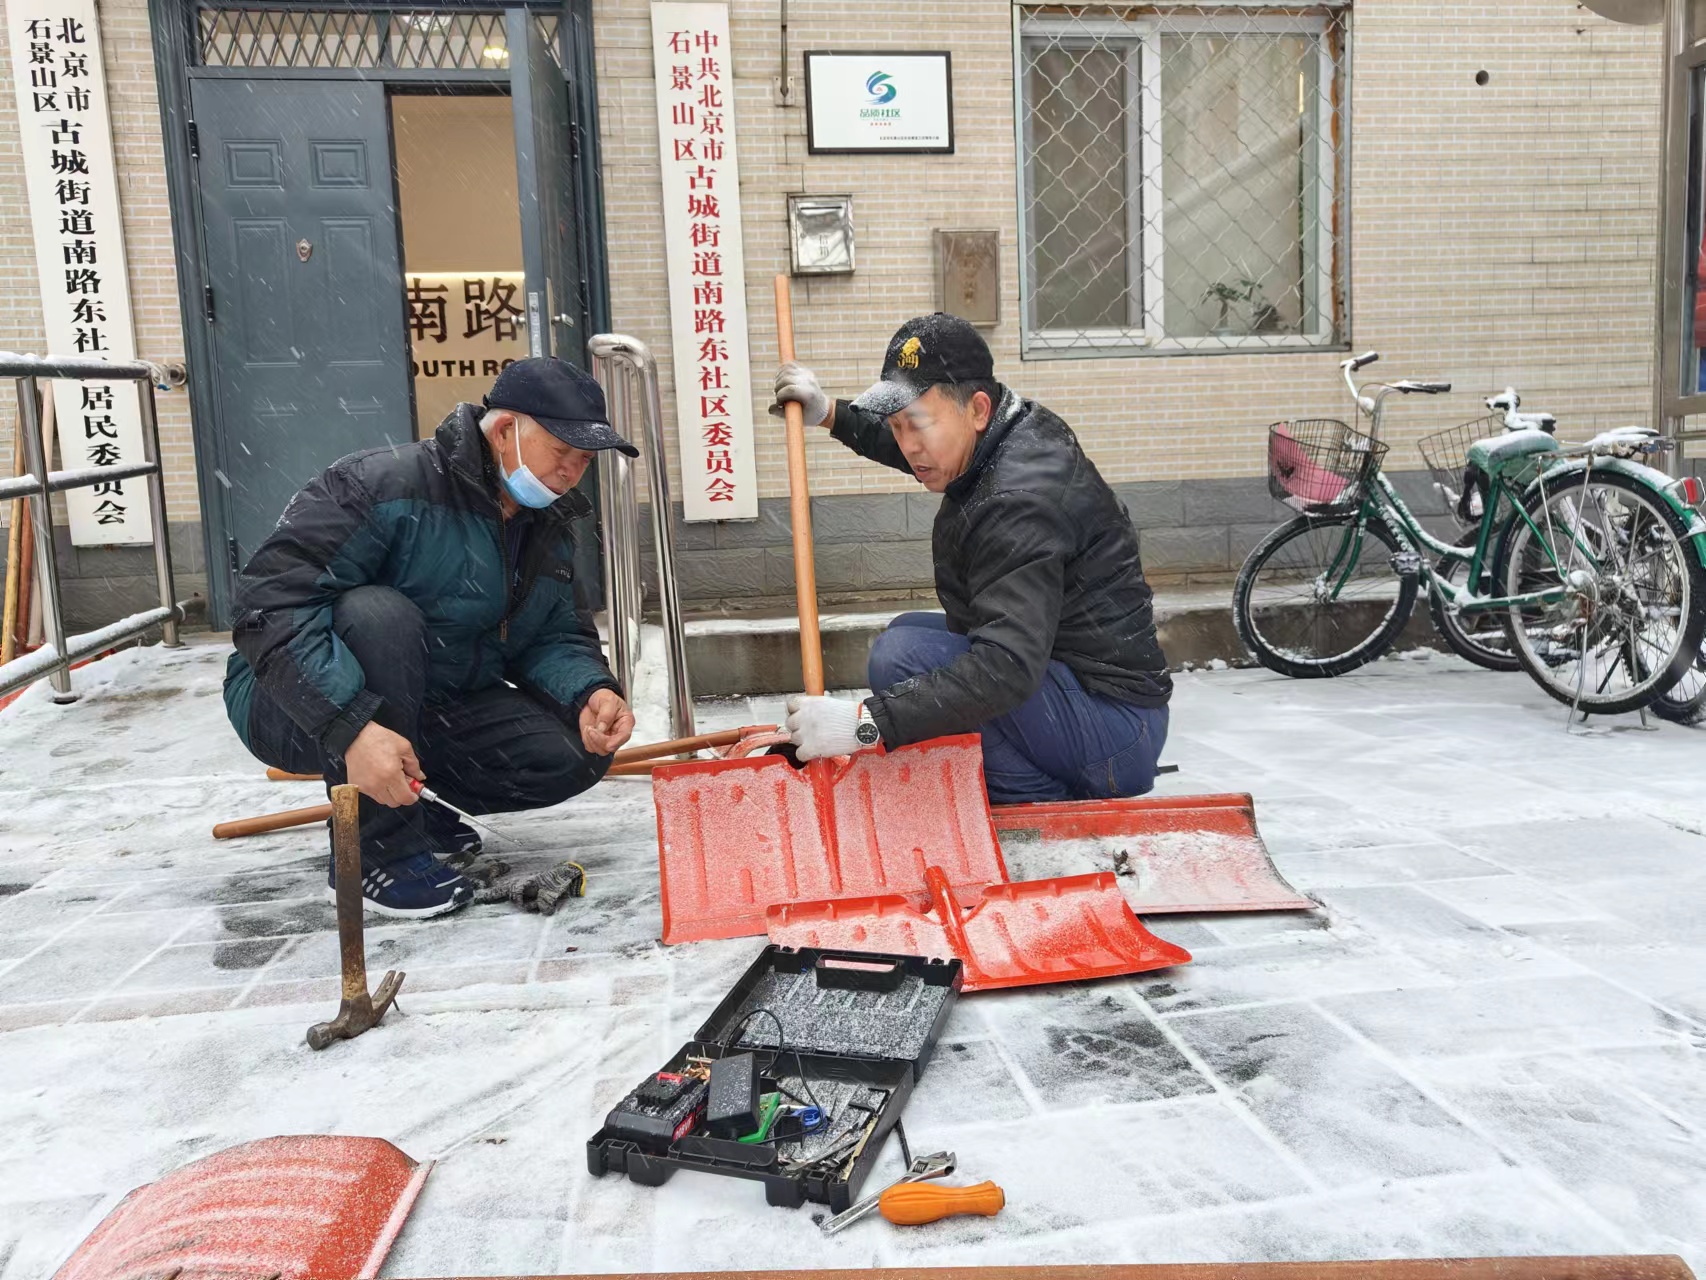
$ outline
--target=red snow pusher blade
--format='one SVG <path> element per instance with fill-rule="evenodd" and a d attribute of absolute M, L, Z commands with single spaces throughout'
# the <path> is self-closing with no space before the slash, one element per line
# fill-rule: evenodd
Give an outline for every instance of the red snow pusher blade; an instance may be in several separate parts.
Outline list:
<path fill-rule="evenodd" d="M 1251 796 L 1244 794 L 1209 795 L 1059 802 L 993 807 L 992 815 L 1009 859 L 1025 863 L 1032 855 L 1051 871 L 1114 867 L 1120 874 L 1125 897 L 1140 914 L 1314 909 L 1318 904 L 1296 892 L 1276 870 L 1256 826 Z"/>
<path fill-rule="evenodd" d="M 963 911 L 940 869 L 927 870 L 932 904 L 921 910 L 908 896 L 892 895 L 771 907 L 767 917 L 770 940 L 777 945 L 959 958 L 964 965 L 964 992 L 1132 974 L 1189 962 L 1190 953 L 1149 933 L 1132 912 L 1111 873 L 987 886 L 976 903 Z"/>
<path fill-rule="evenodd" d="M 658 822 L 664 943 L 764 934 L 766 909 L 777 904 L 899 893 L 927 904 L 926 870 L 939 867 L 951 889 L 969 902 L 987 885 L 1007 880 L 985 793 L 980 737 L 965 735 L 795 767 L 779 755 L 659 766 L 651 775 Z"/>
<path fill-rule="evenodd" d="M 329 1136 L 282 1136 L 245 1143 L 198 1160 L 130 1193 L 91 1233 L 57 1272 L 54 1280 L 145 1280 L 171 1276 L 181 1280 L 281 1277 L 285 1280 L 366 1280 L 377 1275 L 433 1164 L 415 1162 L 390 1143 L 376 1138 Z"/>

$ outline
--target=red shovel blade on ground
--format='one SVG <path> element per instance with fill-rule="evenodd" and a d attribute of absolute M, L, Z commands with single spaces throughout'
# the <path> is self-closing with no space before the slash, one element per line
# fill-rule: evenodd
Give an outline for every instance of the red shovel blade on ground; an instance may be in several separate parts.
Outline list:
<path fill-rule="evenodd" d="M 120 1280 L 172 1276 L 185 1280 L 279 1277 L 283 1280 L 366 1280 L 376 1275 L 415 1202 L 433 1162 L 417 1163 L 390 1143 L 373 1137 L 283 1136 L 244 1143 L 196 1161 L 130 1193 L 90 1234 L 56 1273 L 53 1280 Z"/>
<path fill-rule="evenodd" d="M 927 901 L 926 872 L 934 868 L 963 900 L 974 901 L 984 886 L 1008 879 L 987 807 L 979 737 L 968 735 L 795 767 L 779 756 L 662 765 L 652 773 L 659 837 L 664 942 L 671 943 L 763 934 L 766 908 L 783 903 L 898 893 Z"/>
<path fill-rule="evenodd" d="M 963 910 L 942 872 L 934 868 L 926 872 L 932 902 L 923 910 L 907 896 L 893 895 L 777 906 L 768 911 L 769 939 L 778 945 L 958 958 L 964 965 L 964 992 L 1127 975 L 1190 962 L 1189 952 L 1150 933 L 1130 910 L 1111 872 L 986 887 L 976 903 Z"/>
<path fill-rule="evenodd" d="M 765 909 L 776 903 L 889 892 L 912 892 L 924 902 L 926 868 L 941 868 L 951 886 L 969 893 L 1006 877 L 990 819 L 978 736 L 969 735 L 910 745 L 888 753 L 865 752 L 844 760 L 823 759 L 797 768 L 779 756 L 658 766 L 652 774 L 659 835 L 665 943 L 763 933 Z M 792 531 L 804 691 L 815 696 L 825 691 L 816 595 L 803 419 L 799 404 L 788 403 L 785 411 Z M 778 275 L 775 284 L 780 354 L 784 362 L 794 359 L 789 277 Z"/>
<path fill-rule="evenodd" d="M 1256 825 L 1252 798 L 1247 794 L 1211 794 L 1062 802 L 994 807 L 991 814 L 1012 861 L 1021 862 L 1020 841 L 1041 841 L 1053 862 L 1119 870 L 1126 899 L 1142 914 L 1290 910 L 1314 910 L 1318 904 L 1294 890 L 1276 870 Z"/>

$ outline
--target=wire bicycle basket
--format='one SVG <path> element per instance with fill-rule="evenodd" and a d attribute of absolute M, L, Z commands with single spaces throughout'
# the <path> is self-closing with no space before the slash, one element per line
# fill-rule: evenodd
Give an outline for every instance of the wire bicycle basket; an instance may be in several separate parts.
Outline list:
<path fill-rule="evenodd" d="M 1493 413 L 1423 437 L 1418 442 L 1419 451 L 1445 504 L 1461 527 L 1468 528 L 1477 523 L 1481 515 L 1484 498 L 1476 478 L 1469 474 L 1468 451 L 1474 443 L 1505 433 L 1504 418 L 1501 413 Z"/>
<path fill-rule="evenodd" d="M 1268 433 L 1268 467 L 1270 492 L 1278 501 L 1298 511 L 1312 512 L 1355 506 L 1365 497 L 1389 447 L 1337 419 L 1299 419 L 1272 423 Z"/>

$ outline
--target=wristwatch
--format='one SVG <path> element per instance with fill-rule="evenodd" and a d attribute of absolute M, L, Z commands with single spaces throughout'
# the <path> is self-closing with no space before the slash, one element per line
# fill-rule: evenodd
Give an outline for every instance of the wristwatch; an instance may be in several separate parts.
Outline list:
<path fill-rule="evenodd" d="M 861 701 L 858 707 L 858 714 L 855 729 L 855 736 L 861 748 L 870 748 L 879 745 L 881 741 L 881 732 L 876 724 L 866 703 Z"/>

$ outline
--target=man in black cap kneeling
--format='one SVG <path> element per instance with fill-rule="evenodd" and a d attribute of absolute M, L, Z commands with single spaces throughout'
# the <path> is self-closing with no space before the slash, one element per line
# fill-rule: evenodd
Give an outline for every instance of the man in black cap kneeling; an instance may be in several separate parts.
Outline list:
<path fill-rule="evenodd" d="M 635 725 L 573 582 L 570 520 L 590 509 L 575 486 L 598 449 L 638 453 L 609 426 L 601 387 L 587 375 L 557 358 L 519 360 L 500 374 L 482 406 L 460 403 L 427 441 L 343 457 L 300 491 L 238 577 L 225 702 L 231 723 L 249 750 L 267 765 L 360 787 L 364 899 L 369 911 L 419 918 L 454 910 L 472 899 L 474 885 L 441 860 L 478 851 L 478 837 L 446 808 L 418 800 L 412 783 L 426 782 L 450 803 L 474 814 L 552 806 L 596 784 Z"/>
<path fill-rule="evenodd" d="M 1136 534 L 1126 511 L 1060 417 L 998 383 L 984 338 L 965 320 L 939 313 L 908 321 L 890 340 L 879 381 L 851 402 L 831 402 L 810 370 L 794 362 L 776 377 L 776 400 L 799 402 L 807 422 L 823 424 L 843 444 L 865 457 L 907 473 L 943 498 L 932 530 L 935 584 L 944 613 L 903 613 L 877 638 L 868 662 L 869 697 L 858 703 L 806 696 L 791 701 L 788 728 L 799 757 L 808 759 L 974 731 L 981 732 L 987 792 L 998 804 L 1138 795 L 1151 789 L 1167 728 L 1171 682 L 1153 624 L 1151 593 L 1142 573 Z"/>

